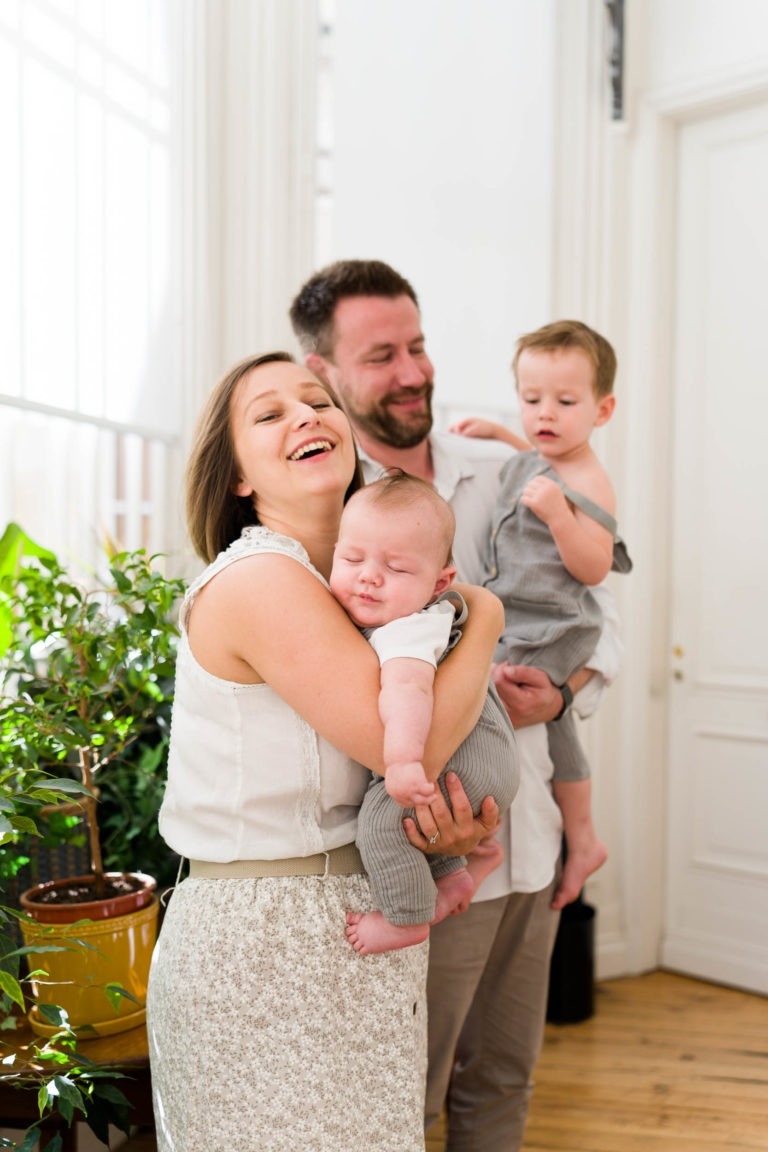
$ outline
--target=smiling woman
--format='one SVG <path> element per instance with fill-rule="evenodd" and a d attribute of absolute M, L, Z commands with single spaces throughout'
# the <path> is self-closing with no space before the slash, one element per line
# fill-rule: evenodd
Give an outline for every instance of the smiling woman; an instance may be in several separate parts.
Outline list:
<path fill-rule="evenodd" d="M 371 910 L 370 886 L 354 844 L 358 811 L 372 771 L 383 773 L 383 732 L 378 713 L 378 661 L 372 649 L 331 595 L 327 582 L 344 501 L 361 483 L 350 425 L 333 392 L 283 352 L 238 363 L 216 387 L 201 420 L 187 475 L 189 528 L 198 551 L 210 564 L 188 590 L 182 610 L 167 789 L 160 816 L 161 835 L 190 863 L 190 876 L 174 892 L 153 959 L 147 1012 L 159 1149 L 234 1146 L 244 1152 L 263 1150 L 266 1131 L 272 1152 L 310 1146 L 357 1152 L 362 1127 L 370 1152 L 408 1152 L 422 1145 L 426 954 L 423 945 L 377 956 L 361 957 L 345 939 L 346 914 Z M 497 628 L 496 601 L 480 588 L 469 597 L 473 615 L 457 655 L 448 656 L 435 677 L 434 719 L 424 756 L 431 769 L 444 764 L 473 727 L 482 707 Z M 470 809 L 454 819 L 441 797 L 431 807 L 445 829 L 444 843 L 477 843 L 496 819 L 473 820 Z"/>
<path fill-rule="evenodd" d="M 199 423 L 196 440 L 187 467 L 187 523 L 192 543 L 200 556 L 209 562 L 238 537 L 243 528 L 260 522 L 248 485 L 236 456 L 235 438 L 241 442 L 247 461 L 249 426 L 268 428 L 273 424 L 285 425 L 284 399 L 273 381 L 281 371 L 302 384 L 297 396 L 308 399 L 307 407 L 340 408 L 336 397 L 308 371 L 299 367 L 287 352 L 274 352 L 242 360 L 221 381 L 210 397 Z M 354 464 L 350 472 L 351 478 L 345 497 L 363 484 L 359 466 Z M 269 377 L 257 374 L 256 369 L 272 365 Z M 266 451 L 267 441 L 264 436 L 260 451 Z M 301 447 L 297 438 L 294 449 Z"/>
<path fill-rule="evenodd" d="M 234 449 L 238 465 L 238 478 L 233 491 L 240 499 L 251 499 L 259 523 L 292 514 L 297 493 L 302 486 L 307 486 L 307 497 L 332 493 L 337 501 L 346 488 L 339 488 L 339 476 L 350 478 L 355 473 L 356 457 L 348 420 L 325 386 L 304 367 L 289 362 L 274 362 L 268 379 L 254 369 L 241 378 L 233 394 L 231 415 Z M 259 483 L 267 467 L 274 469 L 274 484 Z M 312 501 L 305 506 L 306 513 L 312 515 Z"/>

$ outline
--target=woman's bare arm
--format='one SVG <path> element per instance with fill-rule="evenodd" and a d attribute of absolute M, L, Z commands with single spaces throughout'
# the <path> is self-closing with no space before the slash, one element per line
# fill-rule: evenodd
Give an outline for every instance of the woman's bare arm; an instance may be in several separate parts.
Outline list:
<path fill-rule="evenodd" d="M 198 661 L 213 675 L 245 684 L 265 681 L 324 738 L 376 772 L 383 772 L 383 730 L 378 712 L 379 662 L 371 647 L 317 578 L 289 557 L 272 555 L 246 558 L 221 571 L 198 595 L 189 624 L 190 643 Z M 458 647 L 437 669 L 433 721 L 423 761 L 433 780 L 478 720 L 488 684 L 482 670 L 488 669 L 504 615 L 496 598 L 485 589 L 464 589 L 471 612 Z"/>

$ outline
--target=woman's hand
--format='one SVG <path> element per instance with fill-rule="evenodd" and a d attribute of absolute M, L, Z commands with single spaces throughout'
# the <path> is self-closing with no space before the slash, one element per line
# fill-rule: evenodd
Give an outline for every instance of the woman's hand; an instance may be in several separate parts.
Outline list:
<path fill-rule="evenodd" d="M 467 855 L 484 839 L 495 832 L 499 825 L 498 808 L 492 797 L 485 797 L 479 815 L 475 817 L 462 785 L 455 773 L 449 771 L 446 775 L 446 784 L 450 799 L 450 805 L 440 790 L 430 805 L 416 807 L 417 822 L 411 818 L 407 818 L 402 822 L 407 838 L 413 846 L 428 854 Z"/>

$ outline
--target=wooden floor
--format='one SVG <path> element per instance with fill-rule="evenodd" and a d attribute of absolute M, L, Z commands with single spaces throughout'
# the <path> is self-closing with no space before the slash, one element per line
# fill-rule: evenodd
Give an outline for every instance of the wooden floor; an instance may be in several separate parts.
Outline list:
<path fill-rule="evenodd" d="M 536 1083 L 523 1152 L 737 1152 L 765 1152 L 768 1147 L 768 999 L 659 971 L 644 976 L 601 983 L 597 988 L 595 1014 L 590 1020 L 574 1025 L 547 1025 L 544 1045 L 535 1076 Z M 427 1138 L 427 1152 L 443 1152 L 444 1144 L 438 1124 Z"/>

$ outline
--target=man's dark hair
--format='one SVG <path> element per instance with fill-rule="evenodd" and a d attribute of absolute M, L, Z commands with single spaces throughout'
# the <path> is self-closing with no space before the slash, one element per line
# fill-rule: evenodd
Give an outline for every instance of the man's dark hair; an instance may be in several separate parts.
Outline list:
<path fill-rule="evenodd" d="M 418 308 L 418 300 L 414 290 L 408 281 L 386 263 L 374 260 L 340 260 L 314 273 L 297 294 L 289 310 L 292 326 L 304 354 L 315 353 L 331 359 L 333 351 L 333 317 L 338 303 L 343 299 L 364 296 L 394 298 L 404 295 L 408 296 Z"/>

